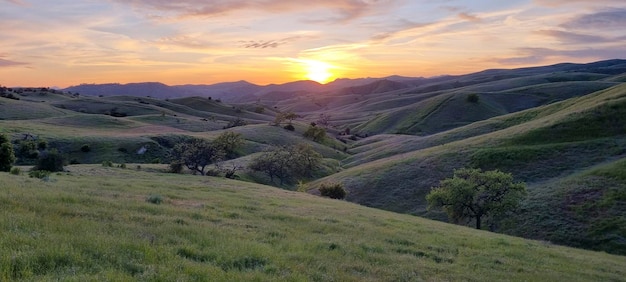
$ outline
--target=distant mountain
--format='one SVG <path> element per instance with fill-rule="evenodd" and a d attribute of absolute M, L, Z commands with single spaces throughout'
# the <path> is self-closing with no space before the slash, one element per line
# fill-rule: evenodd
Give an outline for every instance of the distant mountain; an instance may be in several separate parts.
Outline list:
<path fill-rule="evenodd" d="M 259 92 L 263 87 L 243 80 L 235 82 L 227 82 L 208 85 L 184 85 L 172 86 L 175 88 L 183 90 L 187 93 L 185 96 L 196 96 L 211 97 L 215 99 L 220 99 L 229 102 L 242 100 L 246 100 L 250 97 L 253 97 L 255 93 Z"/>
<path fill-rule="evenodd" d="M 512 69 L 491 69 L 470 74 L 454 76 L 439 76 L 430 78 L 416 77 L 390 76 L 383 78 L 377 78 L 337 79 L 327 84 L 322 84 L 308 80 L 262 86 L 245 81 L 227 82 L 208 85 L 182 85 L 170 86 L 156 82 L 121 84 L 84 84 L 70 87 L 63 90 L 89 95 L 114 96 L 122 95 L 143 97 L 148 96 L 159 99 L 189 97 L 193 96 L 210 97 L 232 103 L 242 103 L 268 99 L 274 101 L 280 97 L 293 97 L 294 93 L 301 95 L 322 93 L 340 95 L 357 94 L 361 95 L 387 92 L 411 87 L 415 93 L 425 93 L 452 89 L 507 79 L 560 72 L 575 73 L 588 73 L 612 75 L 626 72 L 626 60 L 616 59 L 584 64 L 565 63 L 547 66 Z"/>
<path fill-rule="evenodd" d="M 144 83 L 138 83 L 120 84 L 116 83 L 106 84 L 83 84 L 66 88 L 63 90 L 85 95 L 100 96 L 131 96 L 144 97 L 148 96 L 161 99 L 183 97 L 188 95 L 188 93 L 181 89 L 156 82 L 146 82 Z"/>
<path fill-rule="evenodd" d="M 418 81 L 422 82 L 425 78 L 416 78 L 395 76 L 383 78 L 338 79 L 327 84 L 321 84 L 317 82 L 308 80 L 297 81 L 280 84 L 272 84 L 264 86 L 257 85 L 243 80 L 234 82 L 227 82 L 208 85 L 201 84 L 197 85 L 190 84 L 170 86 L 155 82 L 121 84 L 117 83 L 101 84 L 84 84 L 69 87 L 62 90 L 86 95 L 99 96 L 134 96 L 143 97 L 148 96 L 159 99 L 189 97 L 194 96 L 210 97 L 228 102 L 249 102 L 267 98 L 274 99 L 279 96 L 292 96 L 287 93 L 279 94 L 283 92 L 301 93 L 317 93 L 339 91 L 345 88 L 357 87 L 381 81 L 390 81 L 402 83 L 407 87 L 413 85 Z M 271 93 L 270 97 L 263 97 Z"/>
<path fill-rule="evenodd" d="M 337 91 L 337 94 L 345 95 L 354 94 L 359 94 L 364 95 L 369 94 L 382 93 L 401 89 L 405 89 L 411 87 L 411 85 L 406 83 L 385 79 L 381 80 L 376 80 L 370 83 L 363 85 L 356 86 L 344 88 Z"/>

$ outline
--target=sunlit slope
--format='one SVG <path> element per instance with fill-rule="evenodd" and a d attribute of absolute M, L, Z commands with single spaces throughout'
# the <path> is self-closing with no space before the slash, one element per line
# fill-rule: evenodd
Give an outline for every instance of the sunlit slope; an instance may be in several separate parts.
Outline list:
<path fill-rule="evenodd" d="M 537 108 L 499 117 L 423 138 L 391 136 L 373 137 L 378 139 L 371 146 L 366 143 L 367 139 L 359 142 L 360 146 L 353 149 L 358 153 L 343 161 L 354 166 L 317 182 L 332 181 L 343 182 L 350 192 L 348 199 L 366 205 L 396 211 L 439 217 L 435 214 L 429 215 L 426 211 L 425 195 L 441 179 L 451 176 L 453 169 L 468 166 L 512 172 L 518 179 L 528 182 L 531 188 L 537 183 L 560 178 L 608 161 L 622 158 L 626 153 L 626 85 L 621 85 L 596 93 Z"/>
<path fill-rule="evenodd" d="M 55 174 L 47 181 L 0 173 L 3 189 L 0 200 L 3 204 L 0 219 L 0 279 L 16 281 L 47 280 L 189 280 L 234 281 L 412 281 L 432 280 L 599 281 L 619 281 L 626 275 L 626 258 L 612 255 L 550 245 L 543 242 L 526 240 L 369 208 L 341 201 L 325 199 L 302 193 L 291 192 L 260 185 L 206 177 L 138 171 L 134 169 L 106 168 L 95 166 L 69 166 L 70 173 Z"/>
<path fill-rule="evenodd" d="M 410 134 L 424 136 L 444 131 L 489 118 L 519 111 L 591 93 L 617 85 L 617 82 L 595 81 L 568 81 L 558 75 L 548 76 L 544 75 L 532 77 L 515 78 L 483 83 L 444 91 L 439 91 L 426 94 L 409 92 L 397 97 L 389 97 L 385 101 L 370 103 L 365 108 L 376 113 L 370 120 L 356 127 L 357 131 L 371 134 L 386 133 L 393 133 Z M 588 77 L 579 75 L 570 79 L 600 79 L 608 76 L 600 75 Z M 470 101 L 470 95 L 475 95 L 479 98 L 477 102 Z M 412 99 L 417 102 L 410 103 Z"/>

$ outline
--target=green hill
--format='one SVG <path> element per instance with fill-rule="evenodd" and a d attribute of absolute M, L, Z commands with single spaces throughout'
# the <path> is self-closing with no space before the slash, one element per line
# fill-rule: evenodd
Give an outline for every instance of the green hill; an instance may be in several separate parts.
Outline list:
<path fill-rule="evenodd" d="M 0 173 L 3 189 L 0 198 L 3 207 L 0 219 L 0 279 L 7 281 L 57 280 L 70 281 L 101 280 L 129 281 L 137 280 L 286 281 L 420 281 L 424 280 L 601 281 L 620 281 L 626 274 L 626 258 L 607 254 L 574 249 L 451 225 L 407 215 L 397 214 L 352 204 L 250 183 L 206 177 L 158 173 L 159 167 L 144 167 L 140 172 L 135 169 L 105 168 L 99 165 L 80 165 L 67 168 L 71 172 L 51 175 L 47 181 Z"/>
<path fill-rule="evenodd" d="M 439 180 L 451 176 L 453 169 L 467 166 L 501 170 L 512 173 L 519 179 L 527 182 L 531 191 L 538 191 L 543 183 L 555 181 L 601 164 L 623 158 L 626 154 L 626 84 L 592 94 L 496 118 L 427 137 L 380 136 L 376 142 L 366 144 L 367 138 L 357 143 L 356 154 L 344 160 L 351 167 L 317 182 L 331 181 L 342 182 L 350 190 L 349 200 L 371 206 L 401 212 L 407 212 L 434 218 L 445 219 L 441 214 L 427 212 L 425 196 Z M 605 239 L 603 247 L 596 245 L 590 247 L 624 254 L 624 241 L 622 235 Z M 620 214 L 606 220 L 614 221 L 618 228 L 624 228 L 626 224 L 620 220 Z M 588 233 L 571 233 L 576 240 L 586 240 Z M 595 205 L 596 198 L 581 199 L 581 205 Z M 622 211 L 623 200 L 617 198 L 615 209 Z M 574 220 L 565 213 L 562 225 Z M 560 244 L 574 244 L 574 239 L 568 238 L 573 241 L 559 240 Z M 595 187 L 604 191 L 604 183 L 598 181 Z M 535 233 L 522 234 L 518 231 L 516 234 L 536 238 Z M 537 192 L 536 197 L 540 198 L 548 194 Z M 618 244 L 621 248 L 606 247 Z M 548 240 L 552 237 L 543 237 L 539 239 Z"/>

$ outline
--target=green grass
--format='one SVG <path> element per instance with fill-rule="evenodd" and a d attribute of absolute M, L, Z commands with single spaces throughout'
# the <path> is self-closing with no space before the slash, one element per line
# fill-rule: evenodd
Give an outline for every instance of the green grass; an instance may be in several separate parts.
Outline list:
<path fill-rule="evenodd" d="M 529 199 L 523 203 L 521 210 L 507 220 L 502 229 L 506 233 L 552 241 L 556 243 L 620 254 L 626 254 L 626 245 L 623 240 L 626 233 L 626 222 L 623 211 L 626 204 L 626 188 L 624 170 L 626 166 L 626 159 L 622 158 L 618 160 L 599 165 L 562 179 L 534 185 L 530 190 Z"/>
<path fill-rule="evenodd" d="M 70 281 L 103 280 L 128 281 L 135 280 L 290 281 L 378 281 L 466 280 L 479 281 L 492 280 L 536 281 L 557 280 L 580 281 L 619 281 L 626 275 L 626 258 L 567 248 L 486 232 L 368 208 L 341 201 L 325 199 L 302 193 L 290 192 L 259 185 L 208 177 L 151 173 L 131 169 L 105 168 L 98 165 L 69 166 L 71 173 L 53 174 L 47 182 L 36 179 L 2 173 L 0 232 L 0 280 L 59 280 Z M 162 202 L 158 205 L 145 201 L 149 196 L 162 196 Z"/>

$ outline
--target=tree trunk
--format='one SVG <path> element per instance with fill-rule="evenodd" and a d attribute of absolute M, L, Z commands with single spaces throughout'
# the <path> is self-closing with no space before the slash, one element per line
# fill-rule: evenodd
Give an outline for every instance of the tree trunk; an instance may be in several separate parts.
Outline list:
<path fill-rule="evenodd" d="M 476 229 L 481 229 L 481 218 L 482 217 L 478 216 L 476 218 Z"/>

